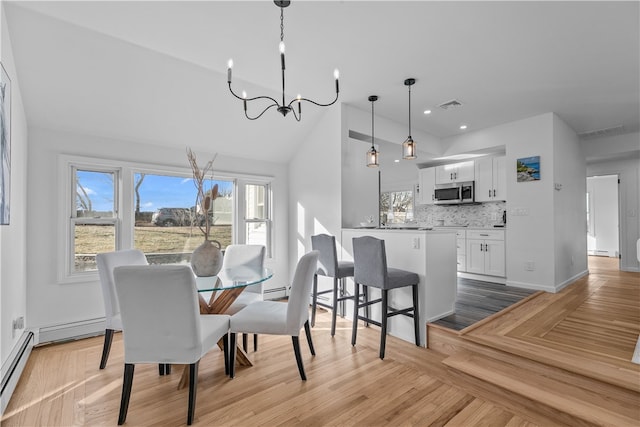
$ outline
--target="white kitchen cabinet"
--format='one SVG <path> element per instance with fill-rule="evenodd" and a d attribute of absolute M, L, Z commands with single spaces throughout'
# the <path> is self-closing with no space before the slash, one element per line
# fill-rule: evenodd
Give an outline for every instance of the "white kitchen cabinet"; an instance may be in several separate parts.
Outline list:
<path fill-rule="evenodd" d="M 506 201 L 506 156 L 500 156 L 498 157 L 487 157 L 476 159 L 474 168 L 475 180 L 475 201 L 479 202 L 498 201 Z"/>
<path fill-rule="evenodd" d="M 434 167 L 429 168 L 419 169 L 419 193 L 418 204 L 434 204 L 435 198 L 434 194 L 435 182 L 435 176 L 436 172 Z"/>
<path fill-rule="evenodd" d="M 438 166 L 436 168 L 436 184 L 444 184 L 456 182 L 463 182 L 474 181 L 474 161 L 463 162 Z"/>
<path fill-rule="evenodd" d="M 505 253 L 504 230 L 467 230 L 466 235 L 466 272 L 496 276 L 505 277 Z"/>

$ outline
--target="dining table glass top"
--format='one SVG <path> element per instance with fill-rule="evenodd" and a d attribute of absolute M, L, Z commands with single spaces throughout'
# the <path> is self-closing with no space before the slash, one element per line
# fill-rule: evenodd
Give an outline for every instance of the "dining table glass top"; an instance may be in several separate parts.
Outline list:
<path fill-rule="evenodd" d="M 269 279 L 273 276 L 273 271 L 269 268 L 258 269 L 245 266 L 238 266 L 231 268 L 223 268 L 216 276 L 204 277 L 197 277 L 195 279 L 198 292 L 207 292 L 245 287 L 255 285 L 263 282 Z"/>

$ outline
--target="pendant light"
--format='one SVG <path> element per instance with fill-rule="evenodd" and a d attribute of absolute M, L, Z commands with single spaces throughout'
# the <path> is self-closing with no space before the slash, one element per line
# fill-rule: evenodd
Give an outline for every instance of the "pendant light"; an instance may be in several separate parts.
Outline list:
<path fill-rule="evenodd" d="M 369 167 L 378 167 L 379 165 L 378 158 L 380 153 L 375 149 L 374 142 L 375 141 L 374 134 L 374 102 L 379 98 L 376 95 L 372 95 L 367 98 L 371 103 L 372 124 L 371 139 L 371 146 L 370 150 L 366 153 L 367 165 Z"/>
<path fill-rule="evenodd" d="M 416 145 L 412 138 L 411 133 L 411 86 L 417 81 L 413 78 L 409 78 L 404 81 L 404 85 L 408 86 L 409 94 L 409 135 L 407 139 L 403 142 L 402 147 L 402 151 L 403 159 L 408 160 L 417 159 L 416 150 Z"/>

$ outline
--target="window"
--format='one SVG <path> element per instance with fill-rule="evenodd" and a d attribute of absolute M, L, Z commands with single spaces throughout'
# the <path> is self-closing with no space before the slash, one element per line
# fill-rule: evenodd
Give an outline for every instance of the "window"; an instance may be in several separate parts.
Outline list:
<path fill-rule="evenodd" d="M 202 226 L 206 217 L 196 202 L 196 187 L 186 161 L 184 168 L 165 167 L 161 170 L 150 166 L 117 161 L 61 155 L 58 162 L 61 174 L 69 184 L 60 189 L 60 200 L 65 200 L 65 211 L 61 218 L 59 250 L 66 255 L 59 260 L 58 275 L 61 282 L 84 282 L 88 274 L 95 275 L 97 269 L 95 258 L 96 253 L 132 248 L 143 250 L 152 264 L 189 263 L 192 251 L 203 242 Z M 206 190 L 218 184 L 218 196 L 213 202 L 208 214 L 211 226 L 210 239 L 219 241 L 223 249 L 231 243 L 244 243 L 263 244 L 267 249 L 267 256 L 271 257 L 271 234 L 270 179 L 266 177 L 230 175 L 210 178 L 205 185 Z"/>
<path fill-rule="evenodd" d="M 380 196 L 380 218 L 381 224 L 385 224 L 404 223 L 413 221 L 413 191 L 392 191 L 390 192 L 383 192 Z"/>
<path fill-rule="evenodd" d="M 271 248 L 270 241 L 271 231 L 270 210 L 268 202 L 270 188 L 268 184 L 244 184 L 245 202 L 245 218 L 244 239 L 246 244 L 257 244 L 264 245 L 267 250 L 267 257 L 271 257 Z"/>
<path fill-rule="evenodd" d="M 143 251 L 151 264 L 180 263 L 189 262 L 191 253 L 203 242 L 203 229 L 205 221 L 205 215 L 200 206 L 195 206 L 197 189 L 191 177 L 176 175 L 136 172 L 133 181 L 133 190 L 135 219 L 134 232 L 134 247 Z M 218 185 L 218 196 L 213 202 L 209 213 L 210 231 L 209 239 L 218 241 L 223 249 L 232 243 L 234 213 L 233 208 L 234 181 L 225 179 L 210 179 L 205 182 L 205 190 Z"/>
<path fill-rule="evenodd" d="M 119 210 L 117 192 L 119 177 L 119 170 L 106 170 L 92 169 L 73 166 L 72 171 L 73 204 L 70 214 L 70 240 L 73 256 L 67 266 L 70 274 L 96 269 L 95 254 L 99 252 L 114 251 L 117 247 L 119 228 L 118 214 Z"/>

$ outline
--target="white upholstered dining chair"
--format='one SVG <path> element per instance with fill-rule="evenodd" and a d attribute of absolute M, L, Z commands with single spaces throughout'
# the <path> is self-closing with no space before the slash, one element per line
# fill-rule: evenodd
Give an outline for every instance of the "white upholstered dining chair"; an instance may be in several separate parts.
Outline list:
<path fill-rule="evenodd" d="M 263 245 L 255 245 L 235 244 L 226 247 L 223 260 L 223 268 L 232 268 L 238 266 L 246 266 L 257 269 L 263 269 L 266 249 Z M 251 303 L 263 300 L 263 295 L 264 291 L 262 283 L 246 287 L 243 291 L 231 305 L 225 314 L 233 315 Z M 258 341 L 258 334 L 253 334 L 253 341 L 254 351 L 257 351 Z M 243 334 L 243 349 L 247 352 L 247 334 Z"/>
<path fill-rule="evenodd" d="M 299 339 L 300 330 L 304 327 L 311 354 L 315 355 L 309 322 L 309 297 L 318 260 L 319 251 L 312 251 L 301 257 L 297 265 L 288 302 L 266 301 L 254 302 L 233 315 L 230 322 L 230 375 L 233 379 L 235 375 L 236 333 L 251 333 L 277 335 L 288 335 L 292 337 L 294 352 L 301 380 L 307 380 L 300 352 Z"/>
<path fill-rule="evenodd" d="M 105 313 L 105 335 L 101 360 L 100 365 L 100 369 L 105 369 L 109 355 L 114 332 L 122 330 L 122 324 L 120 314 L 120 310 L 116 294 L 113 272 L 114 268 L 124 265 L 148 265 L 147 259 L 145 255 L 142 251 L 136 249 L 132 249 L 96 254 L 96 260 L 102 291 L 104 301 Z M 160 369 L 160 373 L 164 375 L 164 365 Z"/>
<path fill-rule="evenodd" d="M 117 266 L 114 271 L 115 285 L 122 318 L 124 347 L 124 376 L 118 424 L 122 425 L 126 421 L 133 380 L 135 364 L 148 363 L 189 365 L 189 383 L 187 424 L 192 425 L 195 409 L 199 360 L 211 349 L 217 346 L 217 342 L 228 334 L 230 317 L 226 315 L 201 315 L 194 275 L 190 267 L 183 265 L 152 265 L 148 266 Z M 224 362 L 228 365 L 228 340 L 224 338 Z"/>

